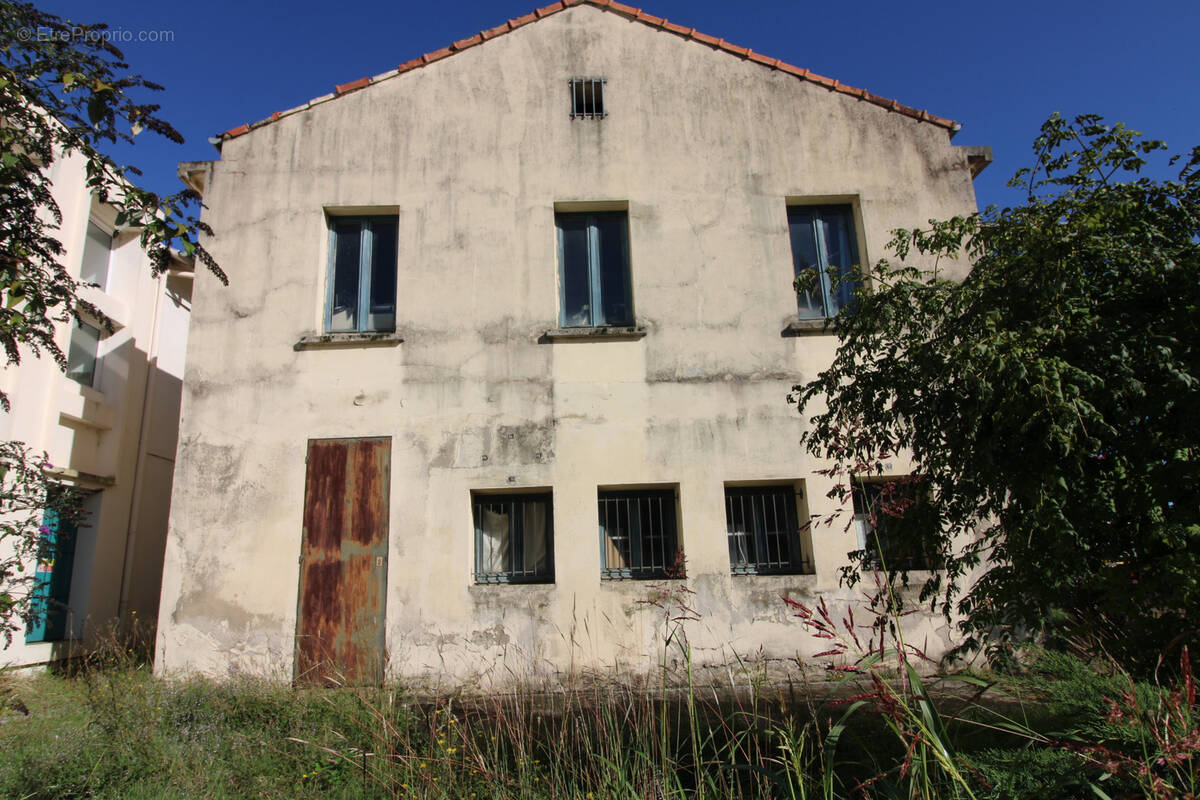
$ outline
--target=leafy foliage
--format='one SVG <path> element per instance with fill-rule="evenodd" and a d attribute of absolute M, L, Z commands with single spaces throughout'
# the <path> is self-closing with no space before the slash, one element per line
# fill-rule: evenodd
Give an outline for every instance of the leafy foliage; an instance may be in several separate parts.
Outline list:
<path fill-rule="evenodd" d="M 157 91 L 163 87 L 129 73 L 121 52 L 103 37 L 104 25 L 77 25 L 27 4 L 2 2 L 0 6 L 0 126 L 0 296 L 0 340 L 10 365 L 19 363 L 21 346 L 49 354 L 62 366 L 66 361 L 55 341 L 55 323 L 67 321 L 81 309 L 77 291 L 80 285 L 58 261 L 64 250 L 54 233 L 63 218 L 52 193 L 51 168 L 55 160 L 74 154 L 84 159 L 88 186 L 99 199 L 118 208 L 117 225 L 141 228 L 141 243 L 157 272 L 167 267 L 172 240 L 206 264 L 223 281 L 225 276 L 199 241 L 199 234 L 212 232 L 190 212 L 200 198 L 188 190 L 165 198 L 131 184 L 127 178 L 140 173 L 134 168 L 117 166 L 102 150 L 118 142 L 131 142 L 144 129 L 181 143 L 182 135 L 156 115 L 159 106 L 140 102 L 133 96 L 140 90 Z"/>
<path fill-rule="evenodd" d="M 929 230 L 897 231 L 891 246 L 900 263 L 882 262 L 860 274 L 853 309 L 835 319 L 840 346 L 831 367 L 793 393 L 802 411 L 820 398 L 828 405 L 811 418 L 805 446 L 851 476 L 880 474 L 887 455 L 907 450 L 926 489 L 920 533 L 946 564 L 924 587 L 923 598 L 963 614 L 972 645 L 995 644 L 1036 635 L 1085 637 L 1130 666 L 1152 666 L 1162 650 L 1196 642 L 1200 605 L 1200 237 L 1200 146 L 1181 160 L 1178 180 L 1158 181 L 1138 175 L 1147 157 L 1166 146 L 1089 114 L 1069 122 L 1055 114 L 1034 142 L 1035 164 L 1009 182 L 1028 191 L 1024 206 L 931 223 Z M 940 260 L 965 253 L 973 263 L 964 281 L 951 281 L 939 274 Z M 934 263 L 923 269 L 909 259 Z"/>
<path fill-rule="evenodd" d="M 51 186 L 57 162 L 71 158 L 81 163 L 90 192 L 117 209 L 116 225 L 140 229 L 140 241 L 156 274 L 167 267 L 172 243 L 207 266 L 224 283 L 227 278 L 198 239 L 211 232 L 193 212 L 200 198 L 188 191 L 163 197 L 133 185 L 128 178 L 140 174 L 135 168 L 118 166 L 104 151 L 119 142 L 131 142 L 143 129 L 181 143 L 181 135 L 157 114 L 159 106 L 137 100 L 139 93 L 162 88 L 128 71 L 121 52 L 104 38 L 105 25 L 77 25 L 23 3 L 0 2 L 0 342 L 8 367 L 19 365 L 23 350 L 50 357 L 64 370 L 67 360 L 55 340 L 61 324 L 77 319 L 83 310 L 105 322 L 102 314 L 79 298 L 80 284 L 59 261 L 65 251 L 56 233 L 63 220 Z M 51 484 L 41 471 L 42 462 L 19 443 L 4 443 L 0 461 L 6 476 L 0 489 L 0 508 L 31 511 L 3 524 L 0 537 L 16 555 L 0 564 L 0 627 L 9 642 L 15 618 L 29 613 L 27 595 L 10 585 L 21 568 L 20 558 L 37 545 L 40 520 L 35 512 Z M 0 391 L 0 409 L 9 410 L 10 400 Z"/>

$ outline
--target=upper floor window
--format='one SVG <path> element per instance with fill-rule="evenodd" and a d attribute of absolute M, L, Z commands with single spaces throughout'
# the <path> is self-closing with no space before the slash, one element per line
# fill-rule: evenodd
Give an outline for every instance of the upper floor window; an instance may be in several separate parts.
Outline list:
<path fill-rule="evenodd" d="M 80 273 L 80 278 L 83 282 L 97 284 L 102 291 L 106 289 L 112 248 L 113 236 L 94 222 L 88 221 Z"/>
<path fill-rule="evenodd" d="M 812 280 L 807 291 L 798 293 L 798 316 L 803 319 L 817 319 L 833 317 L 851 302 L 854 288 L 850 276 L 852 267 L 858 263 L 858 259 L 852 207 L 848 205 L 830 206 L 789 206 L 788 216 L 795 275 L 799 277 L 811 271 Z"/>
<path fill-rule="evenodd" d="M 478 583 L 553 582 L 552 525 L 552 498 L 549 492 L 536 494 L 473 494 L 473 509 L 475 532 L 475 578 Z"/>
<path fill-rule="evenodd" d="M 806 552 L 807 532 L 801 531 L 798 523 L 796 487 L 789 485 L 725 487 L 727 532 L 731 572 L 736 575 L 771 574 L 796 574 L 812 572 L 812 563 Z"/>
<path fill-rule="evenodd" d="M 572 102 L 572 108 L 571 119 L 579 119 L 602 118 L 606 115 L 604 103 L 604 92 L 605 80 L 601 78 L 573 78 L 569 80 Z"/>
<path fill-rule="evenodd" d="M 602 578 L 620 578 L 651 579 L 672 577 L 679 564 L 675 493 L 669 490 L 622 490 L 600 491 L 598 495 L 599 527 L 601 539 Z"/>
<path fill-rule="evenodd" d="M 395 330 L 398 219 L 394 216 L 331 216 L 329 220 L 330 238 L 330 257 L 328 297 L 326 311 L 326 332 L 389 332 Z"/>
<path fill-rule="evenodd" d="M 560 273 L 560 326 L 565 327 L 631 326 L 634 321 L 631 288 L 627 214 L 624 210 L 575 213 L 556 212 Z"/>
<path fill-rule="evenodd" d="M 85 386 L 95 386 L 97 373 L 99 345 L 101 333 L 98 327 L 78 320 L 72 327 L 67 359 L 67 377 Z"/>

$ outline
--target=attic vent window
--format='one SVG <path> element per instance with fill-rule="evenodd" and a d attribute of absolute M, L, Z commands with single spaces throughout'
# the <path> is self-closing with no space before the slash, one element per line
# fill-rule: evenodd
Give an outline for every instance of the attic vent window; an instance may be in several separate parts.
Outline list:
<path fill-rule="evenodd" d="M 604 85 L 606 81 L 602 78 L 573 78 L 569 80 L 571 92 L 572 102 L 571 119 L 599 119 L 606 116 L 604 105 Z"/>

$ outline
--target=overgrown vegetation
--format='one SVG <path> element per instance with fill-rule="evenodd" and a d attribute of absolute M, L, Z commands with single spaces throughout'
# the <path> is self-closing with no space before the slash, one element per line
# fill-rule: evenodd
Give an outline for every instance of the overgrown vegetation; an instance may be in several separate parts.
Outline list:
<path fill-rule="evenodd" d="M 730 665 L 721 685 L 698 684 L 693 673 L 686 628 L 697 619 L 687 606 L 687 587 L 669 585 L 649 598 L 664 614 L 663 664 L 655 680 L 629 686 L 612 675 L 591 675 L 572 684 L 525 682 L 500 693 L 421 694 L 397 683 L 379 688 L 296 690 L 279 682 L 241 679 L 168 681 L 152 678 L 143 657 L 117 645 L 62 673 L 20 678 L 0 673 L 0 796 L 23 798 L 472 798 L 553 800 L 755 798 L 971 798 L 981 800 L 1142 797 L 1163 800 L 1194 798 L 1200 785 L 1200 718 L 1188 655 L 1161 683 L 1135 682 L 1110 663 L 1090 663 L 1060 652 L 1024 651 L 1023 665 L 1006 673 L 938 676 L 919 669 L 925 656 L 904 641 L 894 601 L 859 619 L 788 600 L 802 628 L 831 645 L 819 658 L 827 671 L 814 682 L 812 665 L 785 689 L 748 663 Z"/>
<path fill-rule="evenodd" d="M 834 463 L 833 473 L 853 477 L 880 475 L 898 453 L 911 454 L 919 514 L 907 528 L 944 567 L 925 585 L 925 597 L 958 617 L 974 644 L 1003 649 L 1009 642 L 1086 640 L 1146 676 L 1166 652 L 1176 661 L 1183 645 L 1200 642 L 1200 355 L 1200 147 L 1174 159 L 1179 179 L 1159 181 L 1139 175 L 1144 163 L 1166 145 L 1089 114 L 1069 122 L 1055 115 L 1034 142 L 1034 164 L 1009 182 L 1028 193 L 1023 206 L 930 223 L 928 230 L 898 231 L 892 246 L 898 263 L 881 262 L 855 276 L 854 304 L 835 319 L 840 346 L 831 366 L 792 397 L 813 417 L 806 441 L 809 451 Z M 947 280 L 945 262 L 966 255 L 972 263 L 964 280 Z"/>

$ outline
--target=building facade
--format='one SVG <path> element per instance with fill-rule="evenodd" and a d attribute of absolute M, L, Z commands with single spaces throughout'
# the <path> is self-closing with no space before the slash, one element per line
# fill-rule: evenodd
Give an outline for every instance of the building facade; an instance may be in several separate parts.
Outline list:
<path fill-rule="evenodd" d="M 218 233 L 207 245 L 233 278 L 228 289 L 198 275 L 157 647 L 157 668 L 165 673 L 250 671 L 303 681 L 374 680 L 382 674 L 502 683 L 533 674 L 648 669 L 663 655 L 663 595 L 686 585 L 696 617 L 687 633 L 697 663 L 726 663 L 741 657 L 787 658 L 814 650 L 778 596 L 850 598 L 837 579 L 861 532 L 847 506 L 843 524 L 809 527 L 809 517 L 836 513 L 829 479 L 798 444 L 806 423 L 784 396 L 829 363 L 837 341 L 824 324 L 848 299 L 836 276 L 882 256 L 892 229 L 975 210 L 972 176 L 986 158 L 982 149 L 952 146 L 954 123 L 815 75 L 621 5 L 590 1 L 559 3 L 221 137 L 221 159 L 186 167 L 205 184 L 206 220 Z M 912 623 L 934 652 L 950 641 L 943 619 Z M 798 301 L 792 283 L 798 269 L 812 269 L 818 280 Z"/>
<path fill-rule="evenodd" d="M 59 525 L 53 515 L 46 519 L 52 539 L 42 543 L 37 565 L 29 564 L 37 579 L 33 603 L 41 613 L 35 623 L 0 653 L 0 665 L 42 664 L 75 655 L 109 636 L 154 638 L 171 492 L 192 283 L 191 261 L 173 256 L 171 269 L 156 278 L 138 241 L 138 230 L 115 226 L 116 210 L 89 193 L 82 158 L 72 154 L 51 162 L 49 175 L 62 218 L 57 235 L 65 250 L 61 262 L 71 276 L 96 285 L 82 288 L 79 295 L 107 316 L 111 330 L 96 317 L 59 325 L 57 343 L 69 361 L 65 374 L 49 356 L 38 358 L 26 351 L 19 366 L 5 368 L 0 376 L 12 410 L 0 413 L 0 438 L 19 441 L 49 457 L 51 478 L 85 493 L 85 516 L 78 526 Z"/>

